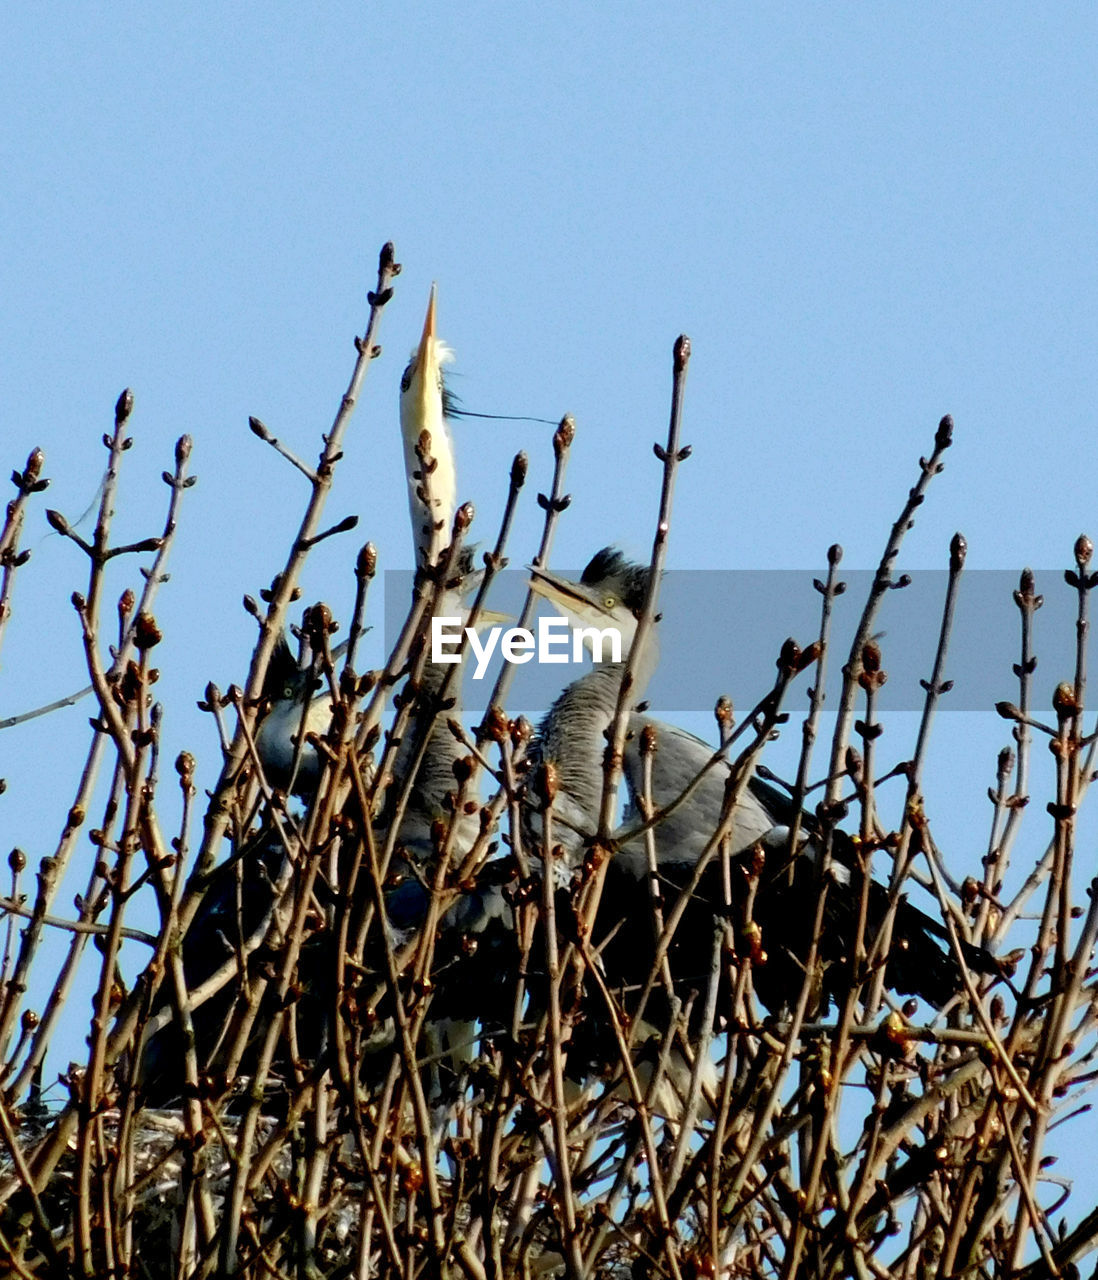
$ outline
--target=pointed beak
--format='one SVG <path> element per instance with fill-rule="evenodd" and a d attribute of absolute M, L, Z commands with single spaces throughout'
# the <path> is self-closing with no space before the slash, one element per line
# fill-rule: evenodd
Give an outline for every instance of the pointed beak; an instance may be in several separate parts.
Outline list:
<path fill-rule="evenodd" d="M 440 354 L 441 344 L 436 335 L 436 284 L 432 285 L 421 337 L 409 366 L 410 379 L 401 394 L 401 411 L 402 427 L 412 442 L 416 441 L 423 429 L 435 430 L 442 413 L 440 388 L 441 368 Z M 442 446 L 436 441 L 436 449 Z"/>
<path fill-rule="evenodd" d="M 563 613 L 573 612 L 578 607 L 588 611 L 595 607 L 594 601 L 572 582 L 534 566 L 527 566 L 532 576 L 526 585 L 536 594 L 551 604 Z"/>
<path fill-rule="evenodd" d="M 415 359 L 415 376 L 412 383 L 419 388 L 418 395 L 425 403 L 428 397 L 438 396 L 438 390 L 440 369 L 439 346 L 436 334 L 436 308 L 437 286 L 432 282 L 430 295 L 422 333 Z"/>
<path fill-rule="evenodd" d="M 417 356 L 422 359 L 429 346 L 429 340 L 436 339 L 436 308 L 437 284 L 433 282 L 431 288 L 428 306 Z"/>

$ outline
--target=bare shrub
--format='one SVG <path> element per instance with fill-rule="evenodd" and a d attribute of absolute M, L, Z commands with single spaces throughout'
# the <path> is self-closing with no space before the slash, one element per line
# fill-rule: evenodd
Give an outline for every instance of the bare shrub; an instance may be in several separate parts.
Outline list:
<path fill-rule="evenodd" d="M 457 715 L 457 678 L 429 666 L 428 623 L 455 590 L 475 627 L 498 569 L 527 473 L 523 454 L 512 461 L 505 516 L 477 580 L 462 554 L 473 512 L 462 506 L 435 522 L 433 440 L 418 440 L 411 487 L 431 524 L 406 623 L 384 667 L 360 675 L 355 664 L 378 560 L 369 542 L 359 550 L 347 649 L 332 651 L 336 622 L 323 604 L 295 616 L 300 571 L 313 546 L 352 524 L 323 525 L 324 504 L 399 266 L 386 245 L 352 379 L 314 466 L 298 459 L 255 418 L 250 427 L 309 479 L 309 500 L 283 569 L 250 609 L 260 634 L 242 684 L 205 694 L 224 749 L 220 780 L 200 802 L 188 753 L 163 769 L 155 692 L 156 598 L 188 485 L 189 439 L 178 441 L 163 531 L 126 547 L 113 544 L 111 521 L 133 397 L 119 398 L 96 526 L 87 540 L 56 511 L 47 518 L 88 560 L 88 585 L 74 596 L 96 708 L 79 790 L 55 801 L 62 835 L 27 883 L 25 854 L 13 852 L 0 1006 L 0 1255 L 20 1275 L 588 1276 L 1067 1276 L 1098 1235 L 1098 1212 L 1052 1224 L 1067 1196 L 1045 1173 L 1050 1136 L 1095 1075 L 1094 883 L 1075 907 L 1075 815 L 1093 775 L 1095 738 L 1084 726 L 1091 543 L 1080 538 L 1067 579 L 1078 598 L 1078 658 L 1046 724 L 1032 707 L 1034 579 L 1021 574 L 1016 701 L 999 704 L 1013 732 L 994 769 L 991 828 L 981 875 L 957 878 L 941 856 L 921 780 L 929 731 L 940 697 L 965 541 L 954 538 L 938 653 L 929 655 L 924 716 L 913 757 L 884 769 L 878 743 L 882 655 L 873 631 L 901 544 L 952 440 L 944 418 L 889 538 L 845 663 L 835 731 L 820 784 L 812 771 L 842 551 L 831 548 L 817 634 L 782 648 L 773 688 L 737 726 L 718 703 L 721 739 L 681 797 L 656 796 L 654 779 L 668 731 L 635 721 L 637 654 L 653 626 L 672 507 L 689 342 L 675 344 L 669 437 L 655 449 L 663 473 L 652 556 L 599 767 L 597 812 L 586 830 L 568 818 L 569 779 L 526 721 L 507 717 L 505 673 L 473 730 Z M 783 795 L 787 820 L 744 848 L 734 837 L 791 685 L 812 680 L 800 765 Z M 69 1099 L 57 1108 L 41 1102 L 42 1068 L 82 964 L 98 973 L 87 1060 L 61 1077 Z M 1026 812 L 1032 742 L 1046 738 L 1057 764 L 1046 848 L 1013 898 L 1003 899 L 1004 878 Z M 25 519 L 45 484 L 39 450 L 18 473 L 0 543 L 0 641 L 11 610 Z M 655 849 L 661 826 L 693 805 L 711 823 L 691 864 L 667 870 Z M 297 693 L 292 756 L 276 766 L 261 726 L 282 679 Z M 574 427 L 566 418 L 554 434 L 555 474 L 535 565 L 547 567 Z M 117 602 L 104 598 L 103 567 L 119 554 L 152 557 Z M 887 828 L 874 798 L 881 779 L 899 772 L 907 793 L 899 826 Z M 631 748 L 643 778 L 625 827 L 618 825 L 618 784 Z M 94 849 L 75 915 L 56 902 L 61 879 Z M 937 935 L 914 920 L 904 894 L 918 880 L 934 895 Z M 652 872 L 623 887 L 615 855 L 626 845 L 647 850 Z M 117 964 L 123 947 L 143 949 L 141 978 L 127 989 Z M 163 788 L 179 787 L 182 819 L 173 832 L 161 820 Z M 126 924 L 139 894 L 155 903 L 155 930 Z M 67 942 L 52 973 L 41 964 L 42 939 L 56 930 Z M 430 761 L 447 763 L 437 810 L 425 799 Z M 103 813 L 89 811 L 98 773 L 112 777 Z M 299 620 L 300 652 L 289 664 L 280 639 Z M 938 984 L 940 1000 L 899 1000 Z M 717 808 L 696 801 L 717 780 Z"/>

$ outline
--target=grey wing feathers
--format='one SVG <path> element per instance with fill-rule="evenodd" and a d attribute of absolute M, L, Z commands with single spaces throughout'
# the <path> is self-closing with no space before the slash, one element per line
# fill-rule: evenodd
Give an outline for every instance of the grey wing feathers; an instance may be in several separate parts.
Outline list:
<path fill-rule="evenodd" d="M 643 764 L 640 739 L 645 728 L 655 729 L 656 747 L 652 763 L 652 800 L 658 808 L 665 808 L 681 795 L 712 758 L 714 749 L 698 737 L 676 727 L 635 715 L 630 722 L 631 732 L 624 759 L 624 770 L 632 804 L 627 823 L 640 819 L 640 798 L 643 793 Z M 720 822 L 731 767 L 723 760 L 711 767 L 688 798 L 655 826 L 656 853 L 659 863 L 694 864 L 702 855 Z M 751 846 L 775 826 L 776 818 L 748 786 L 743 791 L 732 814 L 731 850 L 734 854 Z M 646 866 L 643 841 L 634 842 L 620 853 L 624 865 L 639 861 L 638 872 Z"/>

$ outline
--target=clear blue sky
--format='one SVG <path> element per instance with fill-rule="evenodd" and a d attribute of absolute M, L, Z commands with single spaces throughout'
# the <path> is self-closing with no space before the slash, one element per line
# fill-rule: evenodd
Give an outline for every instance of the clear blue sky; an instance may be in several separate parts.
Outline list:
<path fill-rule="evenodd" d="M 6 469 L 41 444 L 53 484 L 47 499 L 74 519 L 94 497 L 115 396 L 128 384 L 138 398 L 118 529 L 124 538 L 158 531 L 174 438 L 191 432 L 199 484 L 189 494 L 160 615 L 168 744 L 194 749 L 207 779 L 217 770 L 212 726 L 190 710 L 208 680 L 240 680 L 253 629 L 238 603 L 278 569 L 305 496 L 300 478 L 246 430 L 250 413 L 310 458 L 347 381 L 381 242 L 394 239 L 403 267 L 329 511 L 361 515 L 360 530 L 317 553 L 305 589 L 347 613 L 352 550 L 369 536 L 394 568 L 410 561 L 396 412 L 398 375 L 420 328 L 429 282 L 439 281 L 441 331 L 457 351 L 456 386 L 470 408 L 577 419 L 572 510 L 560 528 L 557 563 L 574 566 L 611 539 L 642 555 L 649 546 L 659 478 L 649 445 L 665 430 L 672 339 L 682 330 L 694 339 L 685 435 L 696 451 L 682 472 L 669 562 L 676 567 L 819 568 L 828 543 L 842 541 L 851 566 L 870 567 L 942 413 L 955 415 L 956 443 L 904 553 L 909 567 L 942 567 L 953 531 L 965 532 L 975 568 L 1060 567 L 1094 518 L 1098 165 L 1098 15 L 1091 6 L 708 4 L 685 6 L 334 3 L 309 7 L 271 1 L 230 6 L 56 5 L 11 10 L 0 42 L 0 434 Z M 75 547 L 47 533 L 38 502 L 3 658 L 0 715 L 11 714 L 82 684 L 71 592 L 85 576 Z M 0 811 L 0 841 L 46 853 L 77 770 L 83 708 L 0 740 L 0 772 L 10 780 Z M 480 537 L 489 538 L 515 448 L 531 452 L 531 492 L 549 483 L 549 429 L 525 424 L 462 424 L 462 494 L 478 504 Z M 964 717 L 975 781 L 987 785 L 1003 728 Z M 541 515 L 529 499 L 511 547 L 516 562 L 532 554 Z M 41 794 L 57 801 L 43 828 Z"/>

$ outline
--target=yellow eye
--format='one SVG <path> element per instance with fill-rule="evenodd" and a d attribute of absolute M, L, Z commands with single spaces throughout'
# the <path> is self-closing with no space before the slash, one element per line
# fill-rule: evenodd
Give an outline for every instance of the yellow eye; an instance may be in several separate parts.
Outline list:
<path fill-rule="evenodd" d="M 611 610 L 616 607 L 617 601 L 615 597 L 611 595 L 604 597 L 603 606 L 606 610 Z"/>

